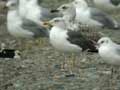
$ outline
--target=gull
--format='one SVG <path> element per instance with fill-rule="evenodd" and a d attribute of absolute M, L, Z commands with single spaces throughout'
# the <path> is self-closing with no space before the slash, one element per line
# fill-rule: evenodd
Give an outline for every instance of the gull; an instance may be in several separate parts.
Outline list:
<path fill-rule="evenodd" d="M 79 28 L 80 23 L 77 23 L 75 19 L 76 17 L 76 9 L 72 3 L 66 3 L 68 4 L 64 4 L 58 7 L 57 9 L 51 10 L 51 13 L 56 13 L 57 12 L 62 14 L 62 18 L 63 18 L 68 28 L 69 29 L 76 30 L 80 29 Z"/>
<path fill-rule="evenodd" d="M 50 22 L 45 22 L 44 25 L 51 26 L 51 31 L 50 29 L 49 35 L 50 41 L 53 46 L 60 51 L 69 52 L 79 52 L 84 51 L 88 49 L 94 50 L 96 47 L 94 45 L 93 41 L 97 42 L 95 41 L 99 40 L 97 39 L 101 37 L 101 33 L 99 33 L 93 29 L 90 29 L 90 28 L 86 26 L 87 27 L 83 26 L 83 27 L 81 26 L 80 30 L 70 30 L 68 29 L 64 19 L 60 17 L 56 18 L 55 18 L 49 21 Z"/>
<path fill-rule="evenodd" d="M 116 29 L 120 29 L 120 26 L 118 22 L 104 12 L 103 12 L 96 8 L 90 7 L 88 6 L 87 2 L 84 1 L 86 0 L 74 0 L 73 3 L 76 8 L 76 20 L 81 23 L 84 24 L 86 24 L 90 26 L 103 27 L 101 28 L 105 27 L 103 28 Z"/>
<path fill-rule="evenodd" d="M 114 42 L 108 37 L 102 37 L 102 38 L 98 40 L 97 44 L 98 52 L 100 56 L 104 61 L 106 63 L 110 65 L 111 65 L 111 79 L 114 75 L 115 72 L 116 74 L 116 69 L 117 71 L 119 64 L 120 66 L 120 45 L 119 45 Z M 116 68 L 115 70 L 113 67 L 113 66 Z"/>
<path fill-rule="evenodd" d="M 106 37 L 104 37 L 99 40 L 98 41 L 98 47 L 99 55 L 103 58 L 106 63 L 114 65 L 120 65 L 120 45 L 117 44 L 113 42 L 110 38 Z"/>
<path fill-rule="evenodd" d="M 51 13 L 53 13 L 57 12 L 62 13 L 62 18 L 67 21 L 70 22 L 74 21 L 74 20 L 76 16 L 76 8 L 70 3 L 66 3 L 68 4 L 64 4 L 60 6 L 56 9 L 55 10 L 51 10 Z"/>
<path fill-rule="evenodd" d="M 49 20 L 57 16 L 58 16 L 58 14 L 54 14 L 50 13 L 50 10 L 39 5 L 39 1 L 41 0 L 19 0 L 19 12 L 21 16 L 35 22 L 39 24 L 41 24 L 42 21 Z"/>
<path fill-rule="evenodd" d="M 81 27 L 80 30 L 70 30 L 68 29 L 66 24 L 63 18 L 61 17 L 57 17 L 59 18 L 55 18 L 49 21 L 50 22 L 45 22 L 44 25 L 51 26 L 51 29 L 49 35 L 50 42 L 53 47 L 59 51 L 66 53 L 82 53 L 84 51 L 89 51 L 90 49 L 90 52 L 94 51 L 92 52 L 96 51 L 96 46 L 95 48 L 94 42 L 96 42 L 101 36 L 101 34 L 96 32 L 92 29 L 90 29 L 86 27 L 85 28 Z"/>
<path fill-rule="evenodd" d="M 120 0 L 93 0 L 93 3 L 98 7 L 101 9 L 106 10 L 115 10 L 120 9 Z"/>
<path fill-rule="evenodd" d="M 19 15 L 18 4 L 19 3 L 18 0 L 9 0 L 6 5 L 9 9 L 7 16 L 7 27 L 10 34 L 15 37 L 26 38 L 30 39 L 29 38 L 43 37 L 47 37 L 48 33 L 48 31 L 44 28 L 30 20 L 25 18 L 23 18 Z"/>

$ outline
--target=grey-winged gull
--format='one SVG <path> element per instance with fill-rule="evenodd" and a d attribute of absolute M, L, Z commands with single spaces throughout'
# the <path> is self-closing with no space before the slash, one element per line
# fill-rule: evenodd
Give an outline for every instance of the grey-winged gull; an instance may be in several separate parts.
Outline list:
<path fill-rule="evenodd" d="M 84 0 L 74 0 L 73 3 L 75 5 L 76 9 L 76 20 L 81 23 L 84 24 L 86 24 L 90 26 L 102 27 L 112 29 L 120 29 L 120 26 L 118 22 L 114 19 L 108 15 L 104 12 L 103 12 L 96 8 L 90 7 L 88 5 L 86 1 Z"/>
<path fill-rule="evenodd" d="M 7 16 L 7 27 L 10 34 L 16 37 L 27 38 L 41 37 L 45 37 L 48 36 L 48 31 L 44 28 L 39 25 L 28 19 L 23 18 L 19 15 L 18 4 L 18 0 L 9 0 L 7 4 L 7 6 L 9 9 Z"/>

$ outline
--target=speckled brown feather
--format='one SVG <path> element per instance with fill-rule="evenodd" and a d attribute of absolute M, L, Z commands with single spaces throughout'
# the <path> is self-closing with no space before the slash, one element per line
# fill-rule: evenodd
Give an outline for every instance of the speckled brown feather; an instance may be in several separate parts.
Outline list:
<path fill-rule="evenodd" d="M 68 39 L 70 42 L 79 46 L 82 47 L 83 51 L 85 50 L 96 51 L 96 46 L 95 46 L 97 42 L 100 38 L 104 36 L 103 34 L 99 32 L 98 28 L 90 27 L 89 27 L 85 25 L 81 25 L 79 29 L 80 30 L 75 31 L 73 30 L 69 30 L 68 34 L 69 38 Z"/>
<path fill-rule="evenodd" d="M 100 32 L 99 28 L 87 26 L 88 25 L 80 25 L 80 30 L 79 30 L 81 34 L 87 38 L 89 40 L 93 40 L 91 41 L 97 42 L 100 38 L 104 36 L 105 35 L 101 32 Z"/>

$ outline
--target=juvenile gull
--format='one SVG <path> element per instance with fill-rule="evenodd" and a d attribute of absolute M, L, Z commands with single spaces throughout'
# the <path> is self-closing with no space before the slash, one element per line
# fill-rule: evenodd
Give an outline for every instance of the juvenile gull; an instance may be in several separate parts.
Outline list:
<path fill-rule="evenodd" d="M 45 22 L 44 25 L 49 26 L 51 26 L 50 34 L 49 36 L 51 44 L 57 49 L 61 51 L 68 52 L 79 52 L 89 49 L 94 50 L 97 48 L 94 46 L 94 42 L 95 42 L 103 36 L 102 34 L 95 30 L 86 26 L 82 26 L 84 27 L 80 26 L 82 27 L 78 29 L 80 30 L 74 30 L 68 29 L 64 19 L 60 17 L 59 18 L 55 18 L 49 21 L 50 22 Z"/>
<path fill-rule="evenodd" d="M 7 4 L 7 6 L 9 9 L 7 16 L 7 27 L 10 34 L 16 37 L 27 38 L 42 37 L 46 37 L 48 35 L 48 31 L 44 28 L 43 28 L 39 25 L 38 25 L 32 21 L 21 17 L 19 14 L 18 5 L 18 0 L 9 0 Z"/>
<path fill-rule="evenodd" d="M 58 9 L 52 10 L 51 9 L 51 13 L 53 13 L 58 12 L 62 14 L 62 18 L 63 18 L 69 30 L 70 29 L 75 29 L 75 30 L 79 29 L 79 26 L 80 24 L 76 22 L 75 17 L 76 19 L 76 9 L 72 3 L 66 3 L 68 4 L 64 4 L 57 8 Z"/>
<path fill-rule="evenodd" d="M 114 65 L 120 65 L 120 45 L 117 44 L 113 42 L 110 38 L 106 37 L 101 38 L 98 42 L 98 47 L 99 55 L 103 58 L 106 63 Z"/>
<path fill-rule="evenodd" d="M 62 13 L 62 15 L 63 19 L 70 22 L 74 21 L 74 20 L 76 16 L 76 8 L 72 5 L 74 4 L 68 3 L 66 4 L 64 4 L 60 6 L 56 9 L 55 10 L 51 10 L 51 14 L 52 13 L 56 12 L 59 13 L 57 12 Z"/>
<path fill-rule="evenodd" d="M 87 4 L 88 3 L 84 1 L 86 0 L 74 0 L 73 3 L 75 5 L 76 9 L 76 20 L 81 23 L 84 24 L 86 24 L 90 26 L 103 27 L 111 29 L 120 29 L 119 23 L 111 17 L 105 13 L 96 8 L 89 7 Z"/>

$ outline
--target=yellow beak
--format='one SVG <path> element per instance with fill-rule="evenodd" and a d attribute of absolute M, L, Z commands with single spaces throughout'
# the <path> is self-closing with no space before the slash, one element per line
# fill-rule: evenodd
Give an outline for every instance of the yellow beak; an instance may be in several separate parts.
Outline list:
<path fill-rule="evenodd" d="M 49 28 L 53 27 L 52 23 L 48 22 L 50 21 L 45 21 L 45 23 L 44 21 L 42 25 L 44 26 L 42 27 Z"/>

